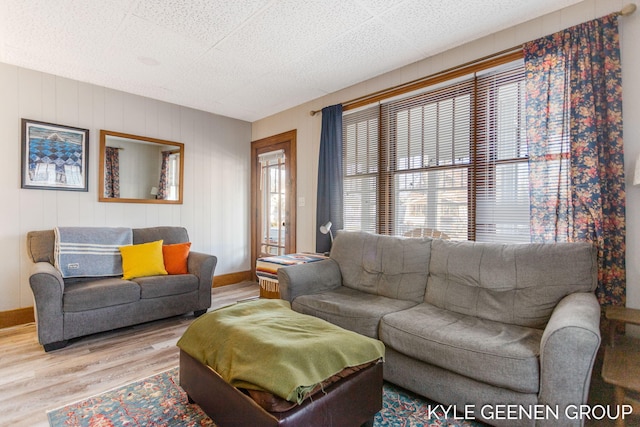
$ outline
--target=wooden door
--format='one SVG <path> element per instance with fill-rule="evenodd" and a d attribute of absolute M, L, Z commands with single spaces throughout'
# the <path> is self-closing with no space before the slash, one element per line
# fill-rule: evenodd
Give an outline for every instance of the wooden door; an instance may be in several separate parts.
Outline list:
<path fill-rule="evenodd" d="M 296 130 L 283 133 L 252 142 L 252 183 L 251 224 L 252 256 L 252 270 L 255 269 L 255 260 L 260 257 L 292 253 L 296 251 L 296 134 Z"/>

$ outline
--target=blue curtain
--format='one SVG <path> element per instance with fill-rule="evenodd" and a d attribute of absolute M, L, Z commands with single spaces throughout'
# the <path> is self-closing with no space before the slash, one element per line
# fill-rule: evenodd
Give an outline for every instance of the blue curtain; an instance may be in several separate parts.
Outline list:
<path fill-rule="evenodd" d="M 322 108 L 322 123 L 320 143 L 318 177 L 316 223 L 316 251 L 320 253 L 329 251 L 331 247 L 330 234 L 322 234 L 319 230 L 320 226 L 331 220 L 332 224 L 331 231 L 335 234 L 336 230 L 343 229 L 343 188 L 342 153 L 343 149 L 342 132 L 342 104 Z"/>

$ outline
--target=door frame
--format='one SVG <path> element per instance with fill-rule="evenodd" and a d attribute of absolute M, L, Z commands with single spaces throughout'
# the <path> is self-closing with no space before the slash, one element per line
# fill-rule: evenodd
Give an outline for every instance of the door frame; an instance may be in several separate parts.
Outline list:
<path fill-rule="evenodd" d="M 289 247 L 290 253 L 296 253 L 296 230 L 297 226 L 296 215 L 296 192 L 297 163 L 296 158 L 297 154 L 296 147 L 297 130 L 296 129 L 251 142 L 251 269 L 252 277 L 255 277 L 255 269 L 256 261 L 259 256 L 259 246 L 257 240 L 259 226 L 258 221 L 259 199 L 259 193 L 258 154 L 283 149 L 286 157 L 286 174 L 285 183 L 287 190 L 286 196 L 285 216 L 287 221 L 285 237 L 286 241 L 285 246 Z"/>

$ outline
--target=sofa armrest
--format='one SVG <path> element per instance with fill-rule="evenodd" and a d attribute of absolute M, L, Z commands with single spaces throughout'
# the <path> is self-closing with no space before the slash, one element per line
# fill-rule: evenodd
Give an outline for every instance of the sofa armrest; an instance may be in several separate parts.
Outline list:
<path fill-rule="evenodd" d="M 29 282 L 34 296 L 35 312 L 39 342 L 43 345 L 64 340 L 63 315 L 63 302 L 64 282 L 60 273 L 54 266 L 47 262 L 37 262 L 32 265 L 29 277 Z"/>
<path fill-rule="evenodd" d="M 571 406 L 567 412 L 568 405 L 579 405 L 587 403 L 591 375 L 594 363 L 601 341 L 599 324 L 600 320 L 600 307 L 594 293 L 574 293 L 563 298 L 554 310 L 542 336 L 540 352 L 541 377 L 540 382 L 539 403 L 559 408 L 559 413 L 564 415 L 568 412 L 571 416 Z M 582 421 L 577 416 L 577 420 L 565 419 L 561 425 L 581 425 Z"/>
<path fill-rule="evenodd" d="M 332 259 L 303 264 L 289 266 L 278 269 L 278 279 L 281 298 L 290 302 L 300 295 L 312 294 L 338 288 L 342 285 L 342 277 L 338 263 Z"/>
<path fill-rule="evenodd" d="M 191 251 L 187 259 L 189 273 L 193 274 L 199 278 L 198 306 L 198 310 L 205 310 L 211 306 L 211 290 L 213 286 L 213 279 L 214 273 L 217 263 L 217 257 L 212 255 Z"/>

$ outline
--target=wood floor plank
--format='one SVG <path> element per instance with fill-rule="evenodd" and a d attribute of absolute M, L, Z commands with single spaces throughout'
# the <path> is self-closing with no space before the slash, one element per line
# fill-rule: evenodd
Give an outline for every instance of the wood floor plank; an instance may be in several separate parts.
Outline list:
<path fill-rule="evenodd" d="M 193 319 L 193 315 L 184 315 L 84 337 L 70 342 L 67 347 L 47 354 L 38 343 L 35 323 L 0 329 L 0 426 L 48 426 L 47 411 L 81 400 L 170 369 L 178 365 L 179 353 L 177 342 Z M 231 304 L 239 300 L 259 296 L 259 286 L 254 282 L 245 282 L 212 289 L 212 309 Z"/>
<path fill-rule="evenodd" d="M 193 319 L 193 315 L 185 315 L 93 335 L 72 341 L 68 347 L 46 354 L 38 343 L 35 323 L 0 329 L 0 426 L 18 426 L 31 427 L 48 426 L 46 411 L 64 406 L 167 370 L 178 365 L 179 350 L 175 344 Z M 239 300 L 259 296 L 259 288 L 256 282 L 247 282 L 212 289 L 212 309 L 234 303 Z M 591 384 L 590 404 L 613 405 L 613 389 L 600 379 L 601 366 L 596 364 Z M 613 422 L 587 420 L 584 426 L 613 426 Z"/>

